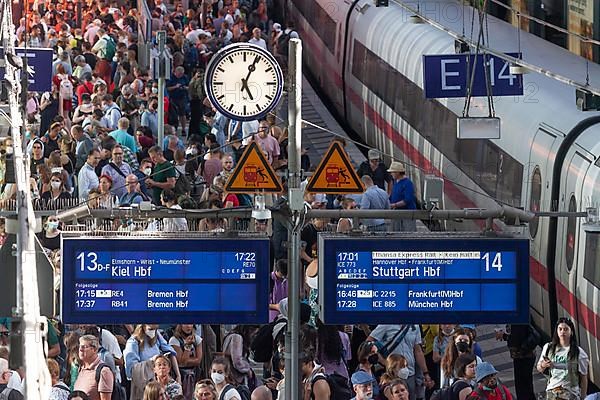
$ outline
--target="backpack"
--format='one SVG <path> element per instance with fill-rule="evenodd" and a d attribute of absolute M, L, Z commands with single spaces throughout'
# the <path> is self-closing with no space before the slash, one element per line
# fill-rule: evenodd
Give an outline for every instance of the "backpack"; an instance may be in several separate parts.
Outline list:
<path fill-rule="evenodd" d="M 237 196 L 239 203 L 240 206 L 247 206 L 252 207 L 253 205 L 252 197 L 250 195 L 246 194 L 239 194 L 235 195 Z"/>
<path fill-rule="evenodd" d="M 109 36 L 103 38 L 106 42 L 106 46 L 105 57 L 103 57 L 107 60 L 112 61 L 116 53 L 117 46 L 114 40 Z"/>
<path fill-rule="evenodd" d="M 290 33 L 285 33 L 285 30 L 279 37 L 277 40 L 277 54 L 287 59 L 289 51 L 289 42 L 291 38 L 290 35 L 293 31 L 288 32 Z"/>
<path fill-rule="evenodd" d="M 66 77 L 64 78 L 61 78 L 59 89 L 59 93 L 63 100 L 71 100 L 73 97 L 74 89 L 73 91 L 73 86 L 72 82 Z"/>
<path fill-rule="evenodd" d="M 16 390 L 14 389 L 6 387 L 1 393 L 0 391 L 0 400 L 9 400 L 10 395 L 13 390 Z"/>
<path fill-rule="evenodd" d="M 240 395 L 241 400 L 251 400 L 251 393 L 249 388 L 245 385 L 241 385 L 235 386 L 231 384 L 228 384 L 224 389 L 221 394 L 219 398 L 219 400 L 224 400 L 227 392 L 232 389 L 236 389 Z"/>
<path fill-rule="evenodd" d="M 277 320 L 276 320 L 268 324 L 261 326 L 251 341 L 250 348 L 251 359 L 257 362 L 262 363 L 272 361 L 274 344 L 273 331 Z"/>
<path fill-rule="evenodd" d="M 455 380 L 451 385 L 437 390 L 432 393 L 430 400 L 458 400 L 458 393 L 455 393 L 455 384 L 459 382 L 463 382 L 467 386 L 469 385 L 460 380 Z"/>
<path fill-rule="evenodd" d="M 325 379 L 329 386 L 331 394 L 330 400 L 349 400 L 353 397 L 352 392 L 349 386 L 348 381 L 345 377 L 336 373 L 330 374 L 318 373 L 314 375 L 311 381 L 311 393 L 310 398 L 314 400 L 313 390 L 313 386 L 317 381 Z"/>
<path fill-rule="evenodd" d="M 122 113 L 119 107 L 114 103 L 113 102 L 113 106 L 106 110 L 104 114 L 105 117 L 112 121 L 111 115 L 113 111 L 117 111 L 119 115 L 118 119 L 117 120 L 121 118 L 122 117 Z"/>
<path fill-rule="evenodd" d="M 185 174 L 183 174 L 175 168 L 176 173 L 177 175 L 177 179 L 174 186 L 173 191 L 174 191 L 176 195 L 180 196 L 181 195 L 185 195 L 191 193 L 191 188 L 192 190 L 191 184 L 189 180 Z"/>
<path fill-rule="evenodd" d="M 183 46 L 184 54 L 184 64 L 187 68 L 187 69 L 191 70 L 197 66 L 199 61 L 199 56 L 198 49 L 186 39 Z"/>
<path fill-rule="evenodd" d="M 118 384 L 116 376 L 113 381 L 113 389 L 111 395 L 111 400 L 127 400 L 126 392 L 124 386 L 123 388 L 119 382 Z M 95 373 L 95 379 L 97 384 L 99 384 L 101 376 L 101 372 L 103 368 L 107 367 L 113 372 L 111 368 L 105 363 L 101 362 L 97 367 Z"/>

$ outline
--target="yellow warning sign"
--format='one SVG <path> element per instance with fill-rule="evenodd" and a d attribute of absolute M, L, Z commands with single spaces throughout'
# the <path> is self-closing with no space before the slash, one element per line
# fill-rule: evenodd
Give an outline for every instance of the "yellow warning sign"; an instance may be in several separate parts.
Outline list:
<path fill-rule="evenodd" d="M 225 185 L 225 191 L 233 193 L 273 192 L 272 193 L 282 192 L 283 188 L 273 169 L 257 144 L 252 142 L 244 152 L 235 169 Z"/>
<path fill-rule="evenodd" d="M 362 182 L 356 173 L 351 163 L 347 154 L 339 142 L 334 141 L 330 146 L 315 172 L 312 176 L 306 188 L 306 192 L 317 193 L 336 194 L 363 193 L 365 189 Z"/>

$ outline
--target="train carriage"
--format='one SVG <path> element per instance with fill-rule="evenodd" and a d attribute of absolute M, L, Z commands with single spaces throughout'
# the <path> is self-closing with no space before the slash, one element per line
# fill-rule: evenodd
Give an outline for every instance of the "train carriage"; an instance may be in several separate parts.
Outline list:
<path fill-rule="evenodd" d="M 581 211 L 600 202 L 600 112 L 578 112 L 575 101 L 575 88 L 539 74 L 531 73 L 523 76 L 523 96 L 494 98 L 496 115 L 502 119 L 501 138 L 497 140 L 460 140 L 456 138 L 456 119 L 463 114 L 464 99 L 427 100 L 424 95 L 422 55 L 455 53 L 454 38 L 429 24 L 415 24 L 411 14 L 392 0 L 389 7 L 375 7 L 372 0 L 348 0 L 333 2 L 325 0 L 288 0 L 288 10 L 304 43 L 305 65 L 340 116 L 367 144 L 408 163 L 408 171 L 420 191 L 425 173 L 445 177 L 443 205 L 448 208 L 493 207 L 500 202 L 533 210 Z M 551 321 L 566 314 L 578 322 L 579 341 L 591 359 L 590 380 L 600 385 L 600 232 L 582 218 L 540 218 L 528 225 L 531 239 L 530 278 L 530 306 L 534 324 L 547 334 L 551 333 Z M 517 52 L 520 38 L 522 56 L 526 61 L 581 82 L 585 81 L 586 64 L 585 60 L 536 36 L 523 32 L 518 39 L 516 28 L 489 15 L 489 47 L 502 52 Z M 419 6 L 423 14 L 455 32 L 471 32 L 471 8 L 450 0 L 432 2 L 410 2 L 412 8 Z M 487 116 L 487 98 L 472 99 L 470 116 Z M 593 64 L 590 68 L 591 86 L 600 87 L 600 66 Z M 474 228 L 467 223 L 450 224 L 449 229 L 465 230 Z M 515 79 L 505 70 L 495 79 Z"/>

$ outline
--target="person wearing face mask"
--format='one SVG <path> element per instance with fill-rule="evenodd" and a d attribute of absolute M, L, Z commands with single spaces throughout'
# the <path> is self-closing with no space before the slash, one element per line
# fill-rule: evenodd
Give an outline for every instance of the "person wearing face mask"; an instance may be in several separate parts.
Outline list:
<path fill-rule="evenodd" d="M 154 137 L 158 137 L 158 116 L 157 112 L 158 106 L 158 100 L 153 93 L 153 97 L 150 98 L 148 108 L 142 113 L 141 118 L 141 125 L 148 127 L 151 131 Z"/>
<path fill-rule="evenodd" d="M 41 232 L 37 234 L 39 240 L 42 247 L 46 249 L 53 250 L 60 249 L 60 236 L 59 223 L 58 219 L 54 216 L 50 216 L 47 220 L 45 225 L 45 229 Z"/>
<path fill-rule="evenodd" d="M 470 400 L 512 400 L 512 395 L 506 386 L 498 382 L 496 369 L 488 362 L 477 363 L 475 374 L 476 372 L 476 378 L 477 385 L 468 398 Z"/>
<path fill-rule="evenodd" d="M 139 169 L 136 170 L 132 173 L 138 178 L 139 186 L 139 191 L 145 195 L 147 199 L 152 199 L 152 192 L 147 186 L 145 182 L 146 178 L 152 174 L 153 163 L 149 158 L 145 158 L 141 160 Z"/>
<path fill-rule="evenodd" d="M 62 207 L 61 200 L 67 200 L 72 198 L 69 192 L 65 190 L 65 186 L 63 180 L 63 173 L 54 172 L 51 176 L 50 183 L 50 190 L 43 192 L 41 196 L 41 199 L 48 209 L 54 209 Z"/>
<path fill-rule="evenodd" d="M 217 357 L 212 361 L 211 372 L 211 380 L 214 382 L 217 393 L 219 399 L 226 400 L 241 400 L 241 396 L 237 390 L 233 385 L 233 381 L 230 375 L 230 369 L 229 362 L 223 357 Z"/>
<path fill-rule="evenodd" d="M 441 361 L 440 387 L 450 386 L 455 381 L 455 370 L 454 365 L 458 357 L 463 354 L 472 354 L 472 344 L 470 336 L 466 333 L 464 329 L 460 328 L 455 330 L 452 340 L 446 348 L 444 355 Z M 481 362 L 481 358 L 475 356 L 478 363 Z"/>
<path fill-rule="evenodd" d="M 402 355 L 391 353 L 386 359 L 386 368 L 385 373 L 381 376 L 379 381 L 380 391 L 379 396 L 376 397 L 377 400 L 381 400 L 389 398 L 390 389 L 391 389 L 390 385 L 395 380 L 402 379 L 402 381 L 406 381 L 410 373 L 406 359 Z"/>
<path fill-rule="evenodd" d="M 125 371 L 128 380 L 132 380 L 135 371 L 146 367 L 148 361 L 152 361 L 154 357 L 162 354 L 166 354 L 171 362 L 171 365 L 177 376 L 177 382 L 182 382 L 176 357 L 176 352 L 171 345 L 168 344 L 161 334 L 157 332 L 158 324 L 141 324 L 137 325 L 132 335 L 127 341 L 123 354 L 125 362 Z M 132 381 L 132 395 L 134 390 L 134 386 Z"/>
<path fill-rule="evenodd" d="M 357 371 L 363 371 L 366 373 L 370 374 L 373 379 L 373 395 L 378 396 L 380 392 L 380 389 L 374 372 L 377 365 L 385 363 L 385 359 L 382 358 L 374 341 L 364 341 L 359 347 L 357 353 L 357 357 L 359 364 Z"/>

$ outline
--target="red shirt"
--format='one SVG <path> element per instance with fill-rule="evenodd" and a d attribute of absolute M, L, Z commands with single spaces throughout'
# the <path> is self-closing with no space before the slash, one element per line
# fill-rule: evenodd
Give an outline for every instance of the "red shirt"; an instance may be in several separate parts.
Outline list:
<path fill-rule="evenodd" d="M 502 385 L 497 386 L 493 391 L 485 390 L 483 388 L 480 384 L 476 389 L 472 391 L 467 400 L 473 400 L 477 399 L 482 400 L 513 400 L 512 396 L 509 389 L 506 386 Z M 502 395 L 502 391 L 504 391 L 504 398 Z M 479 393 L 483 393 L 483 396 L 480 396 Z"/>

